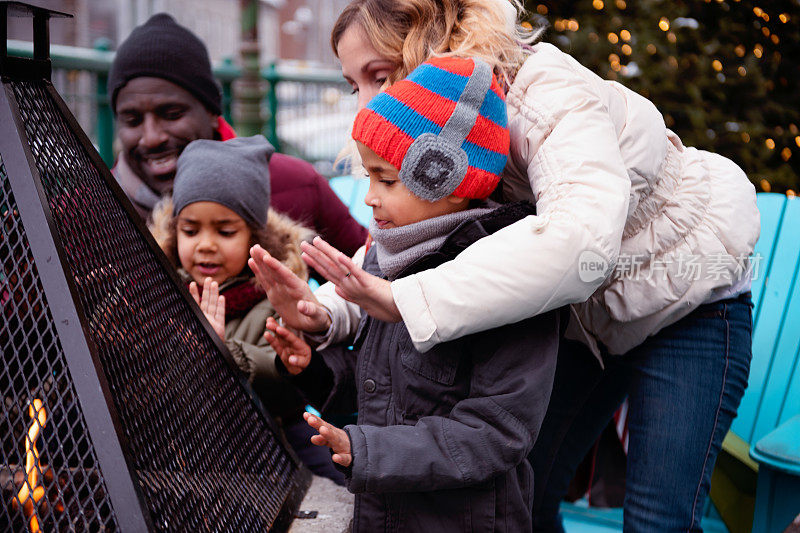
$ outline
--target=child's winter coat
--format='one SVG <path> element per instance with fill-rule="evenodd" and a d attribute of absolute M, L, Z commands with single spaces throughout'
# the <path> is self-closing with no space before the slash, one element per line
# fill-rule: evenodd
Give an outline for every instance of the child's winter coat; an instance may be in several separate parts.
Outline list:
<path fill-rule="evenodd" d="M 352 445 L 353 463 L 347 471 L 347 487 L 356 494 L 354 532 L 530 531 L 534 475 L 526 458 L 534 443 L 548 404 L 555 370 L 561 311 L 553 311 L 527 320 L 438 345 L 424 354 L 416 350 L 403 323 L 386 323 L 363 314 L 354 343 L 354 352 L 339 346 L 316 352 L 308 369 L 294 379 L 323 413 L 358 411 L 358 425 L 345 426 Z M 399 276 L 432 267 L 452 258 L 473 242 L 533 212 L 531 204 L 511 204 L 460 224 L 437 250 L 414 261 Z M 375 246 L 366 253 L 364 270 L 380 276 Z M 333 389 L 320 390 L 318 378 L 326 376 Z"/>

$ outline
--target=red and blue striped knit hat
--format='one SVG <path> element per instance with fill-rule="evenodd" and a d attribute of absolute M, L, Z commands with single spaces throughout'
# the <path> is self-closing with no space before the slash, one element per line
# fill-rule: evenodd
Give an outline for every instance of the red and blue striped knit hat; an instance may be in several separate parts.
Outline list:
<path fill-rule="evenodd" d="M 508 157 L 510 140 L 503 92 L 489 65 L 479 59 L 445 57 L 431 59 L 423 63 L 406 77 L 375 97 L 358 114 L 353 125 L 353 138 L 361 142 L 398 169 L 400 178 L 413 195 L 434 202 L 451 194 L 462 198 L 485 199 L 496 187 Z"/>

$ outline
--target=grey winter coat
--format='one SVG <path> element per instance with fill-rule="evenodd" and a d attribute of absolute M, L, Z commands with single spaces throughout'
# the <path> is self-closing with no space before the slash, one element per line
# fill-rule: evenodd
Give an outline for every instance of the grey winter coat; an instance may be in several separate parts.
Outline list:
<path fill-rule="evenodd" d="M 403 323 L 385 323 L 363 314 L 352 352 L 339 346 L 320 351 L 312 365 L 320 373 L 323 360 L 333 378 L 333 389 L 327 397 L 318 389 L 308 397 L 325 413 L 358 411 L 358 424 L 345 426 L 352 445 L 353 462 L 347 473 L 347 487 L 356 495 L 354 532 L 400 531 L 405 532 L 495 531 L 520 532 L 530 531 L 533 494 L 533 472 L 526 458 L 537 436 L 549 400 L 554 374 L 561 318 L 561 311 L 553 311 L 527 320 L 437 345 L 424 355 L 416 350 Z M 436 252 L 418 259 L 401 275 L 431 267 L 448 260 L 476 240 L 530 214 L 530 204 L 504 205 L 478 219 L 462 223 Z M 374 247 L 365 256 L 364 269 L 381 276 Z M 310 387 L 310 376 L 304 376 L 300 380 Z"/>

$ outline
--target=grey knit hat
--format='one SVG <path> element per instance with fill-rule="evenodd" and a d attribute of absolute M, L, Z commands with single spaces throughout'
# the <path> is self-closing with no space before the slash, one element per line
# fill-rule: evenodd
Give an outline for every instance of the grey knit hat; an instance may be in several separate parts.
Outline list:
<path fill-rule="evenodd" d="M 256 136 L 235 138 L 227 141 L 196 140 L 188 144 L 178 159 L 173 191 L 173 214 L 177 215 L 189 204 L 202 201 L 210 201 L 224 205 L 242 217 L 247 223 L 257 227 L 265 227 L 270 200 L 270 183 L 268 163 L 274 149 L 261 134 Z"/>

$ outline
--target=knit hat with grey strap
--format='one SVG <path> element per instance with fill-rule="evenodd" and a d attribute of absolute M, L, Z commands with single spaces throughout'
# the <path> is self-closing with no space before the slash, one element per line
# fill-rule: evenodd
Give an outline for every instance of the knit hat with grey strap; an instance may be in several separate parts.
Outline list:
<path fill-rule="evenodd" d="M 197 140 L 190 143 L 179 156 L 173 190 L 173 212 L 176 216 L 189 204 L 202 201 L 210 201 L 226 206 L 252 226 L 260 228 L 265 226 L 270 200 L 270 184 L 268 162 L 274 149 L 261 134 L 256 136 L 235 138 L 227 141 Z"/>
<path fill-rule="evenodd" d="M 376 96 L 357 115 L 353 128 L 353 138 L 361 142 L 398 169 L 403 184 L 418 197 L 432 202 L 452 194 L 462 198 L 485 199 L 496 186 L 506 163 L 510 143 L 504 94 L 489 65 L 478 58 L 438 57 L 424 62 L 406 77 Z"/>

